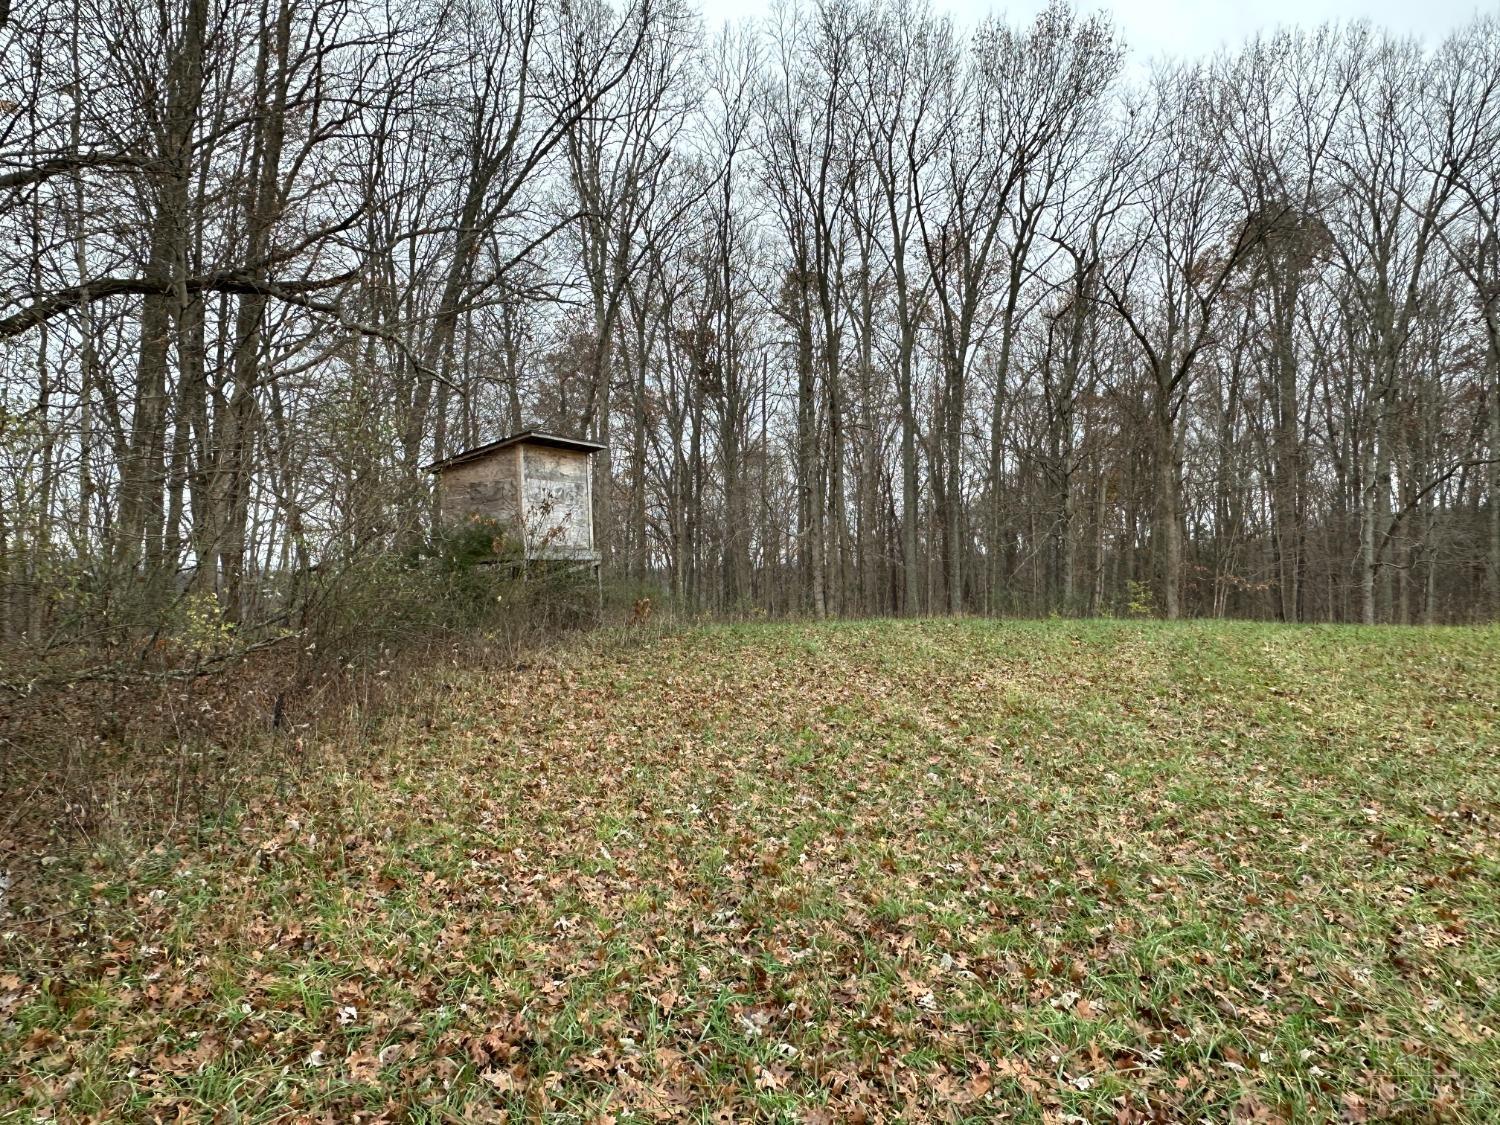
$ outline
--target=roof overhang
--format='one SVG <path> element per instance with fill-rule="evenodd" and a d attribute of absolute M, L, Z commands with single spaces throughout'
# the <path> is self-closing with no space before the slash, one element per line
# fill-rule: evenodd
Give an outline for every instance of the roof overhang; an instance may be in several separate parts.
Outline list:
<path fill-rule="evenodd" d="M 501 439 L 463 451 L 425 466 L 427 472 L 439 472 L 463 463 L 484 458 L 514 445 L 528 444 L 592 454 L 607 449 L 604 444 L 556 435 L 534 430 L 524 430 Z"/>

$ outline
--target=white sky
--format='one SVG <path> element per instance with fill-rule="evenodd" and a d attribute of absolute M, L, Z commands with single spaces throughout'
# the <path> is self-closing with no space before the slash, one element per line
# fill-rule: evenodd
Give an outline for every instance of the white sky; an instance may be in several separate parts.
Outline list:
<path fill-rule="evenodd" d="M 1074 0 L 1079 11 L 1110 10 L 1131 51 L 1132 62 L 1140 64 L 1159 56 L 1190 57 L 1208 55 L 1221 46 L 1235 46 L 1257 31 L 1298 24 L 1309 27 L 1328 21 L 1350 22 L 1362 18 L 1398 33 L 1414 35 L 1431 44 L 1482 9 L 1476 0 L 1118 0 L 1114 3 Z M 993 3 L 988 0 L 932 0 L 934 9 L 951 13 L 959 23 L 971 24 L 992 11 L 1008 13 L 1014 23 L 1029 19 L 1046 0 L 1014 0 L 1008 3 Z M 724 22 L 763 16 L 770 10 L 772 0 L 698 0 L 710 32 Z"/>

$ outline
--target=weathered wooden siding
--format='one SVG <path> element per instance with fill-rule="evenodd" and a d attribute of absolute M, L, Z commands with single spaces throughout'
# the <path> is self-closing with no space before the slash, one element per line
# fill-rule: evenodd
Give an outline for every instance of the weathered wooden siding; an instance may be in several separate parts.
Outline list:
<path fill-rule="evenodd" d="M 439 511 L 442 522 L 453 525 L 475 514 L 500 521 L 524 542 L 528 556 L 558 556 L 576 559 L 593 557 L 591 458 L 584 452 L 522 442 L 487 455 L 444 468 L 439 477 Z"/>
<path fill-rule="evenodd" d="M 459 522 L 474 514 L 494 519 L 519 531 L 519 449 L 511 446 L 492 455 L 449 467 L 441 473 L 439 481 L 439 501 L 440 517 L 444 523 Z"/>
<path fill-rule="evenodd" d="M 592 549 L 590 458 L 585 452 L 522 444 L 525 516 L 528 546 L 532 549 Z"/>

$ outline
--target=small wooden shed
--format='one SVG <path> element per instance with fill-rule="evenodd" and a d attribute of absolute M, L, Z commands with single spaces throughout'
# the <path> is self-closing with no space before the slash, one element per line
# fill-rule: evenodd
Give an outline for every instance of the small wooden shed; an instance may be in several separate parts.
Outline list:
<path fill-rule="evenodd" d="M 592 500 L 592 458 L 607 446 L 528 429 L 432 463 L 427 469 L 437 476 L 439 520 L 448 525 L 476 515 L 491 518 L 510 529 L 523 545 L 526 560 L 570 561 L 597 567 L 601 557 L 594 540 Z"/>

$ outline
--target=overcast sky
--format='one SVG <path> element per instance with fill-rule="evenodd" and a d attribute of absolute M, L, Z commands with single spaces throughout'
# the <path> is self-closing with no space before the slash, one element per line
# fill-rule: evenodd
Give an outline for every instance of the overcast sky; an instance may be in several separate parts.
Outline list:
<path fill-rule="evenodd" d="M 1103 8 L 1109 10 L 1131 49 L 1134 63 L 1142 63 L 1161 55 L 1182 57 L 1209 54 L 1222 45 L 1236 45 L 1258 30 L 1270 31 L 1290 23 L 1311 26 L 1330 20 L 1347 21 L 1364 18 L 1398 32 L 1413 34 L 1431 43 L 1472 16 L 1480 9 L 1474 0 L 1226 0 L 1123 0 L 1102 4 L 1078 0 L 1075 7 L 1085 12 Z M 1019 0 L 1006 4 L 993 4 L 985 0 L 932 0 L 936 10 L 946 10 L 963 23 L 973 23 L 991 11 L 1006 12 L 1016 21 L 1032 16 L 1046 0 Z M 699 0 L 711 31 L 725 21 L 766 15 L 773 0 Z"/>

